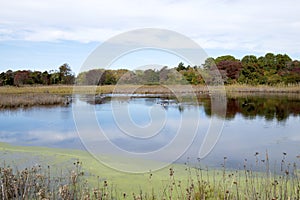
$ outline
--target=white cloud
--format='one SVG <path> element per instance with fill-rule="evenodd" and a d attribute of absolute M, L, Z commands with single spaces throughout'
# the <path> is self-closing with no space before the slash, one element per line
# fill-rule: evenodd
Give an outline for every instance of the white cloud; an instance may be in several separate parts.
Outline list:
<path fill-rule="evenodd" d="M 39 130 L 37 131 L 32 131 L 20 133 L 13 132 L 1 131 L 0 138 L 1 142 L 14 143 L 20 143 L 25 142 L 34 143 L 38 145 L 53 144 L 61 142 L 64 142 L 68 140 L 73 140 L 78 138 L 77 134 L 74 132 L 63 132 L 47 131 L 43 131 Z"/>
<path fill-rule="evenodd" d="M 298 10 L 300 2 L 291 0 L 283 1 L 277 0 L 273 1 L 269 0 L 264 1 L 254 0 L 210 0 L 198 1 L 194 0 L 184 1 L 179 0 L 127 1 L 118 0 L 106 1 L 89 0 L 85 1 L 73 0 L 56 0 L 48 1 L 26 0 L 20 1 L 14 0 L 8 1 L 0 0 L 1 9 L 0 18 L 0 41 L 11 40 L 44 41 L 71 40 L 84 42 L 97 41 L 101 42 L 119 33 L 133 29 L 150 27 L 159 28 L 164 28 L 176 31 L 194 39 L 204 48 L 234 50 L 239 50 L 259 52 L 270 51 L 278 51 L 297 54 L 300 42 L 298 38 L 300 34 L 300 17 Z"/>

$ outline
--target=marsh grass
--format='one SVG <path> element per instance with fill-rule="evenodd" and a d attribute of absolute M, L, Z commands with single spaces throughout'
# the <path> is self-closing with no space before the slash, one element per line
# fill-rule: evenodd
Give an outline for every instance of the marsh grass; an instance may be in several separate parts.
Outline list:
<path fill-rule="evenodd" d="M 1 186 L 0 199 L 41 199 L 45 200 L 52 199 L 62 199 L 66 200 L 79 199 L 113 199 L 113 197 L 108 190 L 108 185 L 106 180 L 101 187 L 99 184 L 96 188 L 89 188 L 87 180 L 83 179 L 84 173 L 81 168 L 82 163 L 78 161 L 73 163 L 73 167 L 65 171 L 61 171 L 60 176 L 55 175 L 54 177 L 52 174 L 52 170 L 50 166 L 45 167 L 44 169 L 41 165 L 37 165 L 30 168 L 26 168 L 21 171 L 8 166 L 4 166 L 0 168 L 0 173 L 1 177 L 0 182 Z"/>
<path fill-rule="evenodd" d="M 159 94 L 182 93 L 193 93 L 197 94 L 208 93 L 210 92 L 206 85 L 145 85 L 117 85 L 117 88 L 115 85 L 93 86 L 66 85 L 44 86 L 24 86 L 20 87 L 6 86 L 0 87 L 0 94 L 19 94 L 34 93 L 57 94 L 96 94 L 119 93 L 123 93 L 130 94 L 133 92 L 139 94 Z M 255 86 L 243 84 L 234 84 L 230 85 L 225 85 L 224 87 L 227 93 L 296 93 L 300 94 L 300 84 L 286 85 L 281 84 L 272 86 L 264 85 L 259 85 Z M 211 86 L 210 89 L 213 90 L 219 89 L 221 88 Z"/>
<path fill-rule="evenodd" d="M 217 199 L 221 200 L 228 199 L 270 199 L 274 200 L 285 199 L 300 199 L 300 185 L 299 172 L 295 163 L 291 164 L 286 162 L 286 153 L 284 153 L 278 171 L 271 171 L 270 163 L 267 151 L 261 160 L 258 152 L 254 155 L 256 160 L 254 164 L 248 165 L 245 159 L 242 169 L 227 169 L 227 157 L 222 162 L 222 167 L 214 170 L 201 166 L 200 160 L 198 166 L 193 166 L 188 163 L 184 165 L 185 176 L 176 176 L 181 173 L 172 167 L 164 171 L 164 176 L 159 175 L 155 172 L 150 172 L 145 174 L 144 179 L 145 185 L 132 192 L 131 190 L 124 191 L 119 189 L 111 180 L 99 176 L 92 176 L 96 181 L 92 183 L 89 172 L 84 171 L 82 162 L 78 160 L 62 169 L 53 169 L 49 166 L 45 167 L 38 165 L 20 170 L 7 166 L 0 167 L 0 199 L 103 199 L 123 199 L 144 200 L 165 199 L 192 200 Z M 156 180 L 158 175 L 163 184 L 158 186 Z M 124 177 L 124 182 L 128 181 L 129 175 Z"/>
<path fill-rule="evenodd" d="M 199 86 L 181 85 L 165 85 L 167 86 L 159 85 L 112 85 L 94 86 L 64 85 L 46 86 L 42 86 L 36 85 L 38 86 L 24 86 L 20 87 L 10 86 L 4 86 L 0 87 L 0 94 L 19 94 L 34 93 L 57 94 L 70 94 L 74 93 L 79 94 L 98 94 L 117 93 L 132 94 L 130 93 L 145 94 L 159 94 L 177 92 L 177 93 L 196 92 L 208 92 L 207 87 L 203 85 Z M 189 92 L 186 88 L 190 88 Z"/>
<path fill-rule="evenodd" d="M 59 95 L 51 94 L 38 94 L 33 93 L 29 94 L 1 94 L 0 97 L 0 109 L 13 108 L 18 108 L 23 107 L 23 108 L 35 106 L 39 106 L 60 105 L 64 105 L 69 104 L 71 99 L 70 98 Z"/>
<path fill-rule="evenodd" d="M 256 86 L 244 84 L 234 84 L 230 85 L 227 85 L 225 86 L 226 90 L 226 92 L 231 93 L 274 93 L 300 93 L 300 84 L 292 84 L 288 85 L 282 84 L 272 85 L 274 86 L 266 85 L 256 85 Z"/>
<path fill-rule="evenodd" d="M 183 97 L 192 93 L 200 97 L 204 95 L 209 95 L 211 91 L 210 92 L 206 86 L 196 86 L 188 87 L 180 85 L 167 86 L 151 85 L 136 86 L 134 85 L 121 85 L 117 87 L 110 85 L 105 86 L 100 86 L 96 87 L 90 86 L 47 86 L 15 87 L 0 87 L 0 109 L 26 107 L 52 105 L 65 105 L 71 103 L 70 95 L 75 94 L 107 94 L 111 93 L 124 94 L 146 94 L 178 96 L 179 95 Z M 282 87 L 257 86 L 251 87 L 244 85 L 231 85 L 225 87 L 228 97 L 255 96 L 268 95 L 277 96 L 281 96 L 283 95 L 288 97 L 299 98 L 300 90 L 300 86 Z M 215 90 L 221 89 L 219 87 Z"/>
<path fill-rule="evenodd" d="M 32 93 L 57 94 L 72 94 L 73 88 L 73 86 L 71 85 L 66 86 L 62 85 L 52 86 L 42 86 L 36 85 L 38 86 L 24 86 L 20 87 L 12 86 L 4 86 L 0 87 L 0 94 L 25 94 Z"/>

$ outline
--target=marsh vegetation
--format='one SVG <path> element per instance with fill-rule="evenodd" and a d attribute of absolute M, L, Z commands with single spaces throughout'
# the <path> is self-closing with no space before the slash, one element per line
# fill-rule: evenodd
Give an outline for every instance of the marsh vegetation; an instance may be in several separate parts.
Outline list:
<path fill-rule="evenodd" d="M 260 157 L 257 151 L 254 155 L 257 163 L 253 166 L 247 164 L 246 158 L 240 169 L 228 169 L 226 165 L 227 157 L 220 161 L 221 165 L 220 169 L 209 169 L 203 166 L 199 162 L 197 166 L 186 163 L 177 171 L 176 167 L 171 166 L 167 169 L 162 170 L 164 175 L 149 171 L 143 175 L 144 179 L 140 181 L 134 190 L 122 190 L 119 188 L 135 175 L 127 174 L 123 174 L 124 183 L 120 182 L 115 182 L 109 179 L 105 178 L 106 174 L 99 169 L 95 175 L 85 170 L 84 165 L 80 160 L 76 160 L 63 168 L 54 168 L 48 165 L 44 166 L 38 164 L 21 170 L 14 166 L 0 166 L 1 200 L 2 199 L 72 199 L 131 199 L 135 200 L 142 199 L 148 200 L 159 199 L 170 199 L 187 200 L 196 199 L 200 200 L 209 199 L 277 199 L 300 199 L 300 185 L 299 172 L 296 163 L 287 163 L 285 159 L 287 154 L 283 152 L 282 159 L 279 166 L 273 166 L 268 158 L 268 153 Z M 176 175 L 181 173 L 181 177 Z"/>
<path fill-rule="evenodd" d="M 21 108 L 19 107 L 25 108 L 35 106 L 41 106 L 60 105 L 65 105 L 69 103 L 70 103 L 70 99 L 67 97 L 62 96 L 53 94 L 37 94 L 33 93 L 31 94 L 2 94 L 0 97 L 0 109 L 15 108 Z"/>
<path fill-rule="evenodd" d="M 216 59 L 210 58 L 201 66 L 185 66 L 182 62 L 175 68 L 164 67 L 160 70 L 131 71 L 127 70 L 111 70 L 97 69 L 80 73 L 75 81 L 75 76 L 67 64 L 60 67 L 58 71 L 49 72 L 15 71 L 8 71 L 0 74 L 0 109 L 56 105 L 65 105 L 71 103 L 71 95 L 90 95 L 94 97 L 102 97 L 98 104 L 106 104 L 102 99 L 104 94 L 138 94 L 163 96 L 186 95 L 195 94 L 203 108 L 205 116 L 212 117 L 210 101 L 211 92 L 221 88 L 207 87 L 202 76 L 206 74 L 215 63 L 225 82 L 224 88 L 227 94 L 227 107 L 226 120 L 233 120 L 240 115 L 247 119 L 265 119 L 267 123 L 271 121 L 282 122 L 288 121 L 290 116 L 299 116 L 299 96 L 300 92 L 299 77 L 300 61 L 290 59 L 287 55 L 279 55 L 267 54 L 259 58 L 251 56 L 245 56 L 241 61 L 231 56 L 222 56 Z M 0 167 L 0 199 L 149 199 L 268 199 L 300 199 L 300 184 L 298 162 L 299 157 L 291 158 L 292 162 L 287 160 L 287 154 L 283 152 L 282 159 L 272 163 L 267 152 L 261 154 L 257 152 L 253 155 L 254 162 L 249 162 L 246 158 L 240 165 L 234 166 L 229 162 L 227 157 L 215 162 L 221 164 L 221 167 L 213 168 L 207 167 L 201 162 L 174 165 L 157 172 L 151 172 L 140 175 L 124 174 L 102 167 L 85 153 L 73 154 L 66 151 L 62 153 L 52 149 L 46 152 L 36 149 L 32 151 L 25 149 L 27 153 L 34 154 L 38 151 L 42 151 L 42 158 L 50 155 L 56 158 L 48 164 L 43 163 L 25 166 L 12 163 L 8 165 L 3 158 Z M 178 115 L 193 110 L 199 110 L 199 105 L 192 105 L 187 102 L 184 106 L 178 104 L 174 107 L 167 105 L 163 108 Z M 71 132 L 68 136 L 56 134 L 50 131 L 48 138 L 59 138 L 53 142 L 65 146 L 63 139 L 74 139 Z M 11 157 L 18 148 L 14 147 L 7 151 L 7 145 L 0 150 Z M 71 161 L 69 165 L 54 166 L 57 157 L 63 160 Z M 69 110 L 65 109 L 62 115 L 64 127 L 69 119 Z M 22 140 L 19 132 L 26 136 L 24 126 L 22 131 L 12 132 L 13 137 L 18 137 L 18 141 Z M 29 131 L 28 136 L 33 137 L 32 141 L 37 141 L 41 138 Z M 144 99 L 147 105 L 158 104 L 152 100 Z M 6 136 L 11 133 L 7 130 L 4 134 L 3 139 L 12 139 Z M 249 133 L 246 140 L 248 145 L 251 138 Z M 47 120 L 47 128 L 54 129 Z M 55 125 L 59 124 L 55 113 Z M 263 138 L 270 137 L 266 134 L 259 137 Z M 86 104 L 96 103 L 94 99 Z M 260 144 L 260 148 L 265 148 L 264 144 Z M 135 101 L 140 108 L 145 108 Z M 95 112 L 101 116 L 106 114 Z M 298 152 L 292 151 L 293 156 Z M 290 145 L 291 150 L 295 145 Z M 75 82 L 77 85 L 69 85 Z M 293 130 L 298 129 L 294 125 Z M 254 137 L 258 139 L 255 132 Z"/>
<path fill-rule="evenodd" d="M 196 95 L 196 96 L 208 94 L 215 90 L 220 90 L 220 88 L 208 87 L 200 85 L 196 86 L 174 85 L 123 85 L 85 86 L 58 85 L 54 86 L 30 86 L 14 87 L 12 86 L 0 87 L 0 108 L 8 108 L 29 107 L 36 106 L 59 105 L 63 105 L 71 103 L 71 96 L 75 94 L 95 94 L 97 95 L 114 93 L 117 94 L 141 94 L 171 95 L 171 96 L 178 95 Z M 239 96 L 263 94 L 293 94 L 298 95 L 300 92 L 300 86 L 296 85 L 290 86 L 259 86 L 235 85 L 229 85 L 224 87 L 225 90 L 228 96 Z"/>

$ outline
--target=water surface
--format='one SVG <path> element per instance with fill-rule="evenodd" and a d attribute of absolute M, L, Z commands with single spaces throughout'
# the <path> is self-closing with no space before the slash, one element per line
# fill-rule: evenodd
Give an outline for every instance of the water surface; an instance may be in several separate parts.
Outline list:
<path fill-rule="evenodd" d="M 177 162 L 196 161 L 198 156 L 198 152 L 206 134 L 212 117 L 222 117 L 211 113 L 210 96 L 202 96 L 198 98 L 198 103 L 192 102 L 188 100 L 181 102 L 169 97 L 139 96 L 122 100 L 122 98 L 115 99 L 108 96 L 95 97 L 87 96 L 76 96 L 73 104 L 80 105 L 84 109 L 93 109 L 100 128 L 105 131 L 107 138 L 116 146 L 126 151 L 136 153 L 145 153 L 158 150 L 169 144 L 175 137 L 179 129 L 187 130 L 187 138 L 196 123 L 198 127 L 197 134 L 192 144 Z M 254 154 L 259 151 L 258 158 L 263 160 L 267 151 L 272 161 L 280 162 L 284 151 L 290 161 L 300 161 L 297 157 L 300 153 L 300 101 L 298 96 L 270 95 L 253 95 L 249 96 L 232 97 L 227 99 L 227 108 L 224 126 L 219 139 L 210 154 L 200 161 L 210 166 L 219 166 L 227 156 L 227 164 L 235 168 L 241 166 L 246 158 L 249 162 L 254 162 L 256 158 Z M 0 110 L 0 142 L 6 142 L 11 144 L 29 146 L 38 146 L 58 148 L 85 149 L 77 132 L 73 114 L 72 105 L 61 107 L 35 107 L 26 109 L 6 110 Z M 95 143 L 100 146 L 103 141 L 92 138 Z M 89 119 L 85 119 L 85 124 L 89 127 Z M 121 111 L 125 111 L 129 114 L 130 118 Z M 148 127 L 147 131 L 138 131 Z M 115 152 L 104 152 L 113 154 Z M 182 123 L 183 118 L 186 122 Z"/>

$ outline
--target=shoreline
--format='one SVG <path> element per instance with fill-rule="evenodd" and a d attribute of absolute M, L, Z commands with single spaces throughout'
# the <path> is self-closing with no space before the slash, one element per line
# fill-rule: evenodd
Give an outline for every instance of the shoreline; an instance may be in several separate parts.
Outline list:
<path fill-rule="evenodd" d="M 225 89 L 226 93 L 282 93 L 284 94 L 289 93 L 300 94 L 300 85 L 286 86 L 274 86 L 260 85 L 256 86 L 248 85 L 239 85 L 235 85 L 215 86 L 210 86 L 210 91 L 206 85 L 115 85 L 93 86 L 84 86 L 66 85 L 44 86 L 24 86 L 20 87 L 10 86 L 4 86 L 0 87 L 0 94 L 26 94 L 31 93 L 54 94 L 60 95 L 83 94 L 107 94 L 111 93 L 130 94 L 134 93 L 137 94 L 155 94 L 190 93 L 200 94 L 204 93 L 208 93 L 212 91 L 221 91 Z"/>
<path fill-rule="evenodd" d="M 18 182 L 23 183 L 23 177 L 19 175 L 29 171 L 27 179 L 33 189 L 26 193 L 26 196 L 35 197 L 38 193 L 31 191 L 40 191 L 41 187 L 35 183 L 42 183 L 44 191 L 54 191 L 58 195 L 63 187 L 75 187 L 79 190 L 70 190 L 78 196 L 83 198 L 88 194 L 93 195 L 95 192 L 108 191 L 104 197 L 113 196 L 117 199 L 123 199 L 128 194 L 139 194 L 147 199 L 166 199 L 172 197 L 180 199 L 214 199 L 257 199 L 258 196 L 264 199 L 269 199 L 274 196 L 280 199 L 298 199 L 299 195 L 299 169 L 294 164 L 294 169 L 287 164 L 281 165 L 282 169 L 277 171 L 270 167 L 270 163 L 267 151 L 263 161 L 257 161 L 257 165 L 262 171 L 257 171 L 250 165 L 244 162 L 244 168 L 233 169 L 226 167 L 227 157 L 220 161 L 222 164 L 220 168 L 211 168 L 207 166 L 200 165 L 200 161 L 196 166 L 189 163 L 182 164 L 174 163 L 161 169 L 142 173 L 133 173 L 121 172 L 111 168 L 101 163 L 88 153 L 77 150 L 68 150 L 43 147 L 17 146 L 6 143 L 0 142 L 0 154 L 10 158 L 9 160 L 4 162 L 0 167 L 1 174 L 5 177 L 0 180 L 6 184 Z M 24 157 L 27 162 L 18 160 L 13 161 L 14 157 Z M 16 185 L 12 188 L 23 189 L 22 185 Z M 172 193 L 173 190 L 181 192 L 177 194 Z M 255 154 L 257 160 L 259 154 L 257 151 Z M 5 191 L 12 191 L 7 186 Z M 53 197 L 49 192 L 46 195 Z M 166 190 L 172 186 L 172 190 Z M 285 162 L 285 156 L 282 161 Z M 9 173 L 15 171 L 15 174 Z"/>
<path fill-rule="evenodd" d="M 119 171 L 104 164 L 87 151 L 75 149 L 54 148 L 38 146 L 26 146 L 16 145 L 4 142 L 0 142 L 0 154 L 1 158 L 7 158 L 9 159 L 4 159 L 7 164 L 13 167 L 29 168 L 33 162 L 39 165 L 50 166 L 54 171 L 72 167 L 72 163 L 79 161 L 83 163 L 82 170 L 86 172 L 86 178 L 92 186 L 96 187 L 98 183 L 97 177 L 100 177 L 104 180 L 108 180 L 111 184 L 115 184 L 118 186 L 118 190 L 122 191 L 139 192 L 139 188 L 141 187 L 148 192 L 151 192 L 147 186 L 149 182 L 146 176 L 148 172 L 140 173 L 130 173 Z M 163 168 L 153 172 L 155 185 L 159 186 L 154 189 L 158 189 L 163 186 L 162 180 L 168 180 L 168 166 Z M 176 174 L 179 179 L 182 180 L 186 179 L 185 164 L 171 163 L 169 167 L 176 169 Z M 18 160 L 14 161 L 17 157 L 21 157 L 25 157 L 27 162 L 18 162 Z M 114 157 L 117 155 L 108 155 L 102 155 L 104 160 L 106 157 Z M 1 163 L 0 168 L 3 167 L 3 163 Z M 152 170 L 149 167 L 149 172 Z"/>
<path fill-rule="evenodd" d="M 58 86 L 37 86 L 11 87 L 0 87 L 0 109 L 26 108 L 36 106 L 52 106 L 69 105 L 72 101 L 72 95 L 76 94 L 87 95 L 96 95 L 94 96 L 112 94 L 130 95 L 135 94 L 145 96 L 149 95 L 164 96 L 187 96 L 194 95 L 200 98 L 205 97 L 209 98 L 212 93 L 226 95 L 227 98 L 234 98 L 251 96 L 253 97 L 257 96 L 260 97 L 264 96 L 273 97 L 285 97 L 295 99 L 300 99 L 300 86 L 283 87 L 259 86 L 235 85 L 229 85 L 222 87 L 216 86 L 208 88 L 207 86 L 203 85 L 193 86 L 189 85 L 124 85 L 86 86 L 60 85 Z"/>

